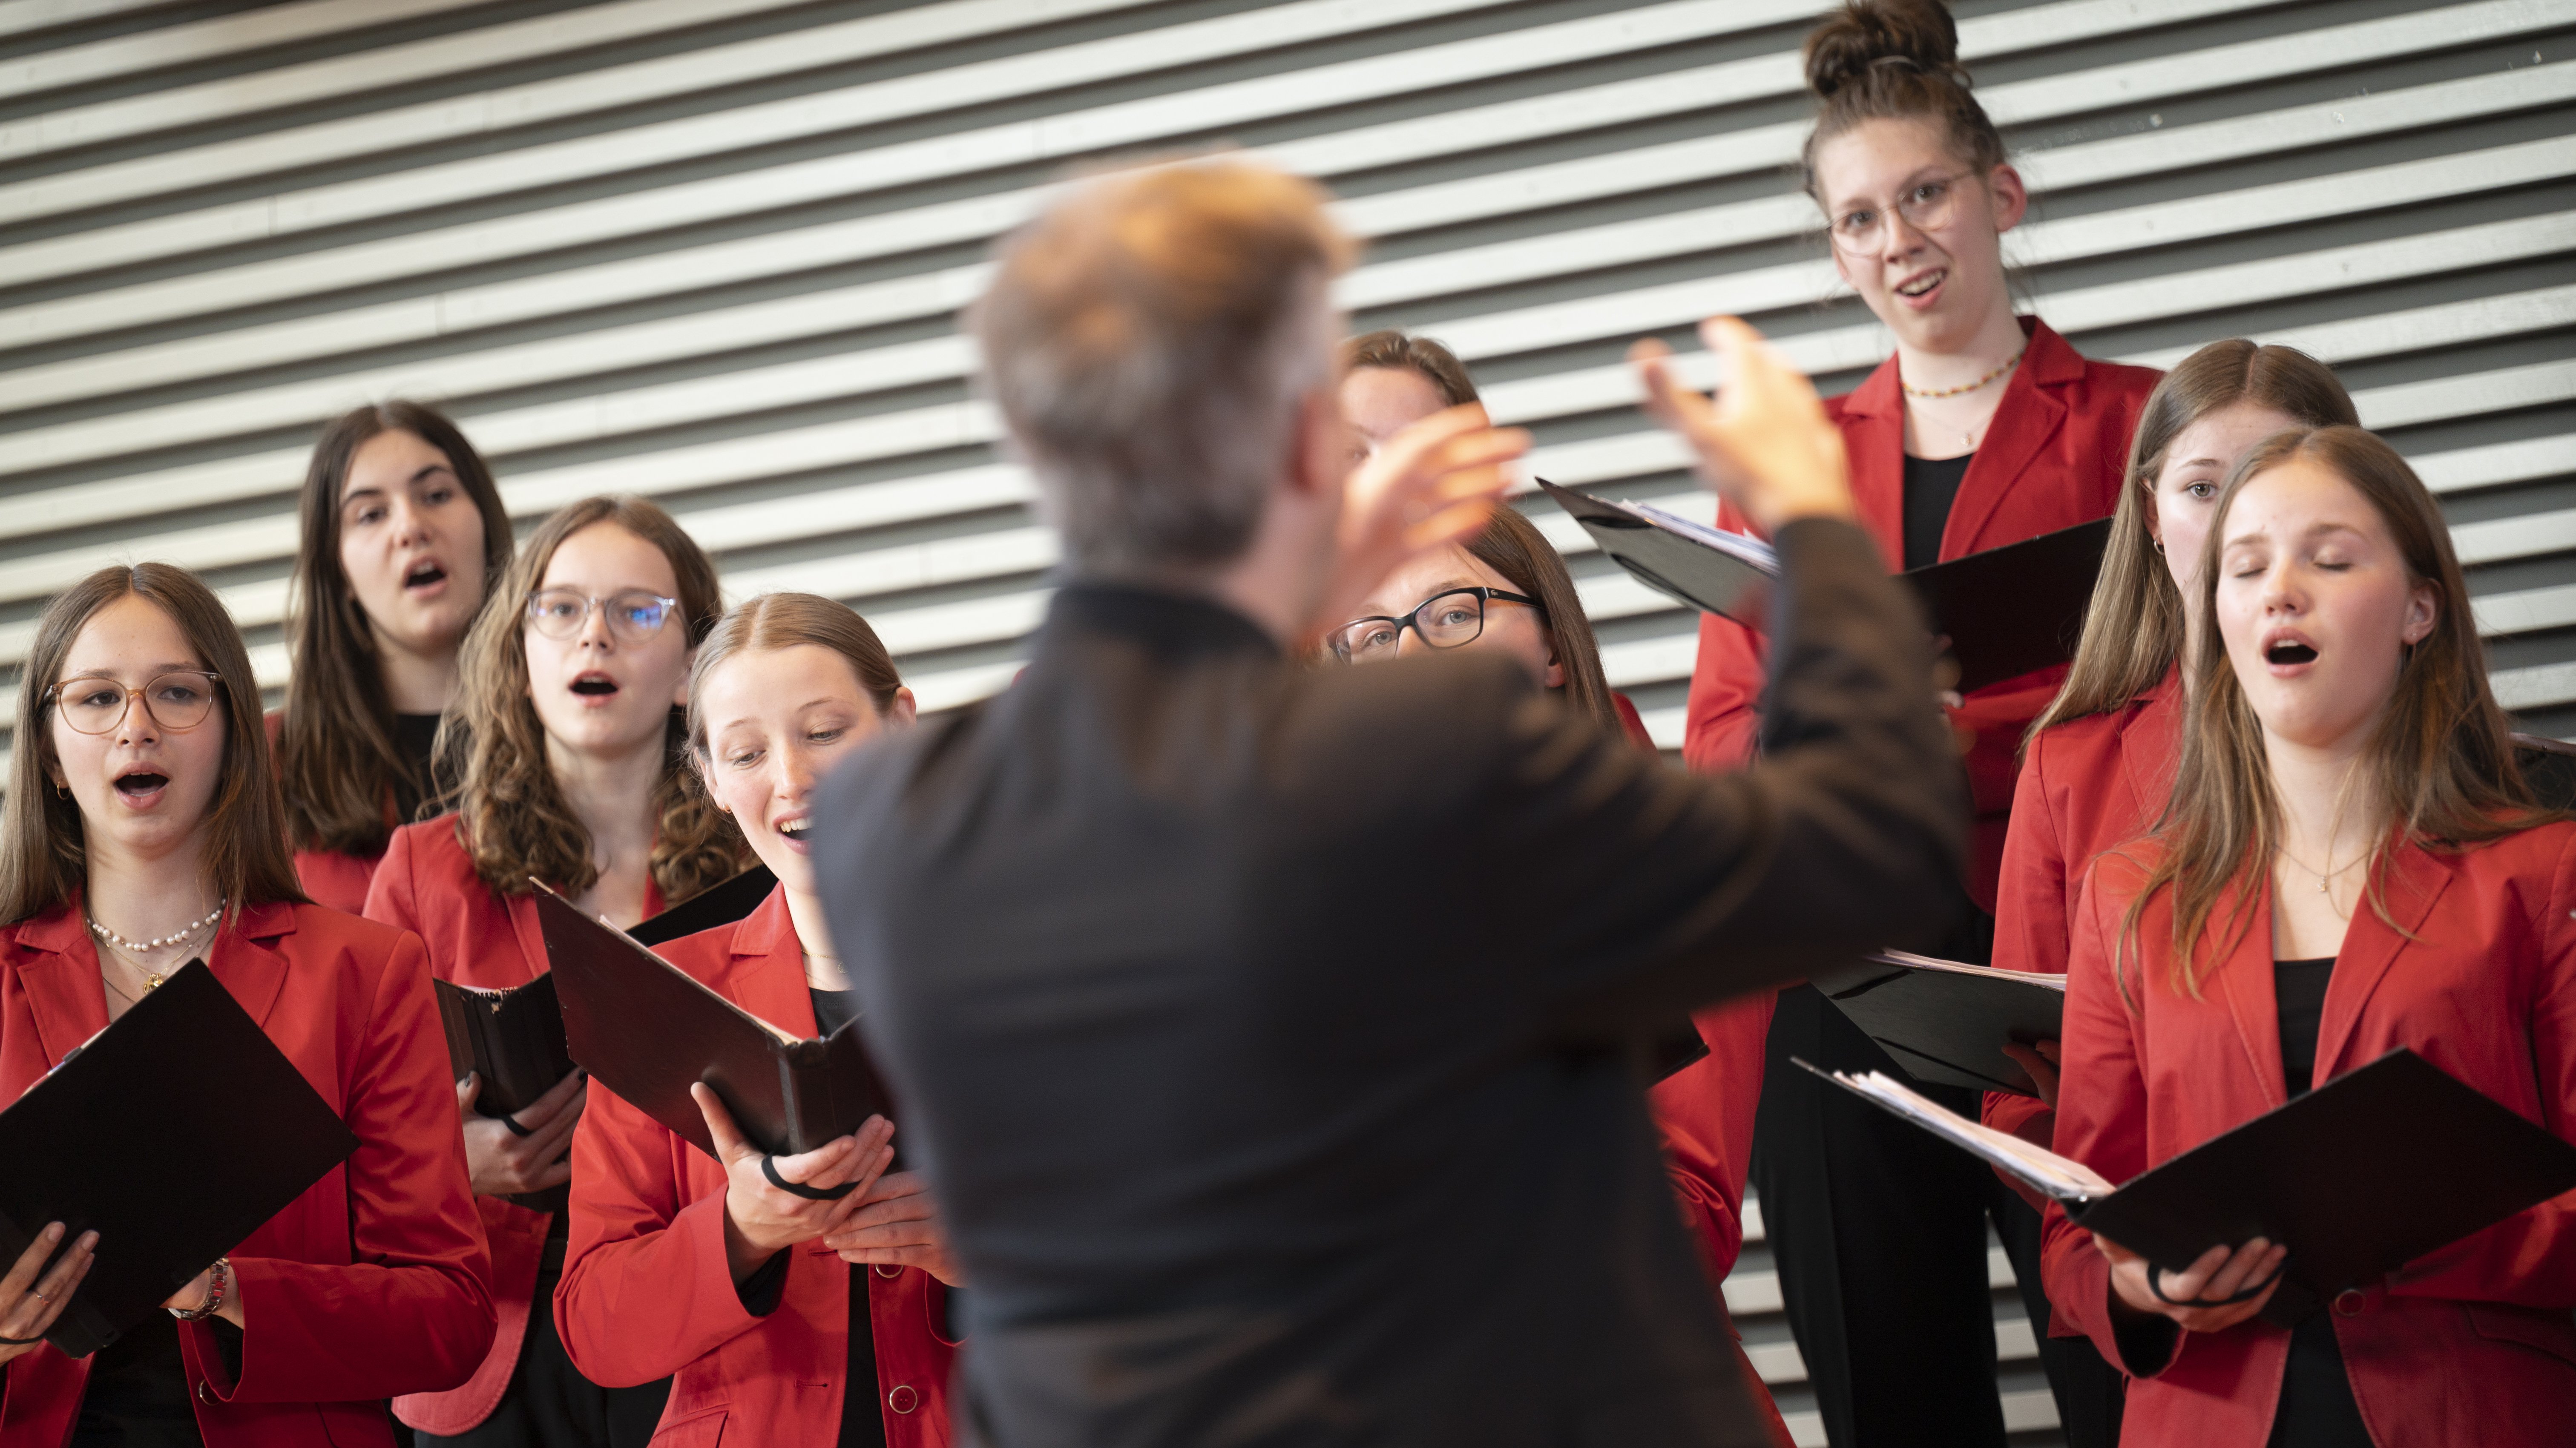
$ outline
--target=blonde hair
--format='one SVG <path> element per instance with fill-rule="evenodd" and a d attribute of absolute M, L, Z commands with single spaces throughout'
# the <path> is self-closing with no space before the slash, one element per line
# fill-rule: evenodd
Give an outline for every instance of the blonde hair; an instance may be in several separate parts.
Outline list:
<path fill-rule="evenodd" d="M 567 893 L 585 892 L 598 878 L 588 833 L 563 797 L 548 766 L 543 728 L 532 704 L 525 649 L 526 604 L 565 538 L 597 523 L 612 523 L 658 548 L 671 565 L 677 582 L 680 623 L 692 648 L 705 639 L 717 620 L 722 603 L 714 564 L 667 512 L 639 497 L 594 497 L 567 506 L 548 518 L 521 548 L 460 650 L 461 683 L 455 706 L 440 731 L 438 751 L 456 787 L 457 829 L 484 883 L 502 896 L 527 894 L 531 876 Z M 652 797 L 658 823 L 648 868 L 666 904 L 675 904 L 740 870 L 745 848 L 734 826 L 689 781 L 683 716 L 674 708 L 666 733 L 666 760 Z"/>
<path fill-rule="evenodd" d="M 2351 399 L 2328 365 L 2296 349 L 2229 338 L 2200 348 L 2162 377 L 2141 407 L 2104 557 L 2068 678 L 2056 697 L 2027 730 L 2024 742 L 2059 722 L 2124 707 L 2153 688 L 2179 660 L 2186 635 L 2181 598 L 2147 523 L 2157 487 L 2176 437 L 2203 418 L 2232 405 L 2247 403 L 2282 413 L 2312 428 L 2358 423 Z"/>
<path fill-rule="evenodd" d="M 1002 245 L 995 280 L 969 314 L 991 388 L 1014 443 L 1040 480 L 1042 509 L 1079 573 L 1149 576 L 1210 568 L 1237 558 L 1252 542 L 1307 394 L 1332 380 L 1330 281 L 1349 264 L 1351 245 L 1325 214 L 1323 193 L 1311 183 L 1237 159 L 1181 162 L 1094 179 L 1076 188 Z"/>
<path fill-rule="evenodd" d="M 2437 607 L 2432 631 L 2407 650 L 2388 705 L 2367 753 L 2366 804 L 2388 830 L 2366 865 L 2365 892 L 2379 918 L 2396 927 L 2383 898 L 2383 868 L 2392 846 L 2421 845 L 2454 849 L 2494 839 L 2557 817 L 2536 807 L 2516 762 L 2507 719 L 2492 695 L 2469 596 L 2440 509 L 2402 457 L 2382 439 L 2354 425 L 2283 432 L 2255 448 L 2234 470 L 2216 507 L 2202 551 L 2196 592 L 2205 617 L 2213 620 L 2224 522 L 2248 482 L 2293 460 L 2306 460 L 2341 477 L 2370 504 L 2391 533 L 2412 583 L 2432 585 Z M 2204 630 L 2191 660 L 2193 695 L 2171 798 L 2155 830 L 2162 846 L 2128 909 L 2112 964 L 2124 994 L 2134 999 L 2120 959 L 2135 942 L 2142 910 L 2159 890 L 2172 890 L 2172 986 L 2197 999 L 2207 961 L 2225 957 L 2228 946 L 2198 953 L 2222 894 L 2242 885 L 2221 937 L 2231 942 L 2249 927 L 2262 873 L 2269 870 L 2280 836 L 2279 806 L 2261 730 L 2214 624 Z"/>
<path fill-rule="evenodd" d="M 880 716 L 892 708 L 903 683 L 889 653 L 866 619 L 843 603 L 811 593 L 781 592 L 755 596 L 725 615 L 699 646 L 691 674 L 686 741 L 702 763 L 709 753 L 708 729 L 699 705 L 706 681 L 728 660 L 740 653 L 773 651 L 803 645 L 820 646 L 841 655 Z"/>

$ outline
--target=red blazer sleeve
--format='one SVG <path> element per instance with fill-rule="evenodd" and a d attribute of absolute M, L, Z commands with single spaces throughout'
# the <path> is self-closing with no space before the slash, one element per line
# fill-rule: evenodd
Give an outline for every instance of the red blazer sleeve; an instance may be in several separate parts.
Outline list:
<path fill-rule="evenodd" d="M 1992 964 L 1997 968 L 2063 975 L 2068 965 L 2067 862 L 2058 822 L 2051 813 L 2046 781 L 2046 736 L 2032 740 L 2020 770 L 2000 870 L 1997 925 Z M 1981 1112 L 1985 1123 L 2045 1146 L 2052 1140 L 2053 1112 L 2037 1098 L 1988 1091 Z M 2036 1208 L 2046 1208 L 2043 1197 L 2009 1178 L 2004 1180 Z"/>
<path fill-rule="evenodd" d="M 608 1387 L 632 1386 L 664 1378 L 765 1320 L 744 1309 L 726 1256 L 723 1189 L 718 1186 L 690 1202 L 673 1163 L 673 1137 L 667 1129 L 594 1080 L 589 1104 L 574 1134 L 569 1236 L 565 1268 L 554 1302 L 557 1327 L 569 1355 L 585 1376 Z"/>
<path fill-rule="evenodd" d="M 345 1266 L 247 1255 L 232 1260 L 245 1318 L 240 1375 L 222 1395 L 228 1401 L 324 1402 L 377 1399 L 466 1380 L 487 1353 L 495 1329 L 485 1245 L 470 1192 L 442 1025 L 435 1010 L 422 943 L 406 932 L 378 977 L 352 1059 L 342 1116 L 361 1144 L 346 1164 L 352 1261 Z M 196 1342 L 201 1365 L 221 1362 L 210 1339 Z"/>
<path fill-rule="evenodd" d="M 2576 1193 L 2568 1193 L 2420 1259 L 2391 1275 L 2390 1282 L 2411 1294 L 2468 1301 L 2508 1303 L 2563 1312 L 2576 1297 Z M 2530 963 L 2529 1050 L 2543 1125 L 2564 1140 L 2576 1141 L 2576 917 L 2576 841 L 2560 852 L 2551 880 L 2549 904 L 2534 927 L 2535 957 Z M 2515 1043 L 2507 1042 L 2501 1066 L 2508 1070 Z"/>
<path fill-rule="evenodd" d="M 1685 1216 L 1702 1240 L 1713 1280 L 1723 1280 L 1738 1260 L 1743 1238 L 1742 1208 L 1754 1122 L 1764 1078 L 1765 1048 L 1777 994 L 1765 992 L 1695 1014 L 1694 1023 L 1710 1054 L 1655 1085 L 1648 1099 L 1663 1138 L 1668 1169 Z"/>
<path fill-rule="evenodd" d="M 2115 858 L 2093 868 L 2077 905 L 2076 927 L 2070 941 L 2069 978 L 2062 1044 L 2064 1060 L 2053 1150 L 2083 1162 L 2114 1183 L 2127 1181 L 2148 1168 L 2148 1105 L 2141 1060 L 2146 1048 L 2143 1019 L 2129 1011 L 2110 972 L 2110 951 L 2118 938 L 2127 897 L 2106 885 L 2105 876 L 2129 873 Z M 2044 1213 L 2043 1279 L 2057 1324 L 2091 1338 L 2106 1360 L 2120 1365 L 2134 1377 L 2152 1377 L 2171 1365 L 2181 1348 L 2181 1331 L 2164 1322 L 2128 1327 L 2114 1316 L 2108 1264 L 2086 1233 L 2052 1204 Z"/>
<path fill-rule="evenodd" d="M 412 851 L 409 834 L 398 828 L 389 837 L 386 851 L 377 864 L 369 883 L 362 912 L 364 917 L 418 933 L 419 912 L 413 873 Z"/>

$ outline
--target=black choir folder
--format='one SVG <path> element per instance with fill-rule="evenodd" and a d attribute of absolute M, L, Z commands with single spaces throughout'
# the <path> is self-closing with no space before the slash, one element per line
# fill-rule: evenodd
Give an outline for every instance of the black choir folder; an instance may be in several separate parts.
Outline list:
<path fill-rule="evenodd" d="M 2105 518 L 1901 574 L 1924 601 L 1936 634 L 1946 637 L 1961 673 L 1956 688 L 1967 692 L 2067 661 L 2073 655 L 2107 544 L 2110 522 Z M 1604 552 L 1642 582 L 1684 603 L 1761 629 L 1777 564 L 1770 546 L 1758 539 L 1700 524 L 1650 505 L 1600 499 L 1542 481 L 1539 486 L 1591 534 Z"/>
<path fill-rule="evenodd" d="M 1959 1146 L 2060 1204 L 2072 1221 L 2172 1271 L 2185 1268 L 2214 1245 L 2236 1246 L 2258 1236 L 2288 1246 L 2283 1283 L 2262 1315 L 2284 1327 L 2304 1318 L 2342 1290 L 2368 1284 L 2416 1259 L 2576 1187 L 2576 1147 L 2443 1072 L 2403 1047 L 2115 1186 L 2081 1163 L 1954 1114 L 1880 1073 L 1833 1073 L 1798 1064 Z"/>
<path fill-rule="evenodd" d="M 1874 955 L 1857 964 L 1811 975 L 1811 983 L 1889 1054 L 1908 1075 L 1925 1082 L 2036 1096 L 2035 1083 L 2000 1049 L 2007 1044 L 2029 1045 L 2059 1036 L 2065 989 L 2064 977 L 1994 969 L 1891 951 Z"/>
<path fill-rule="evenodd" d="M 65 1223 L 65 1248 L 87 1229 L 101 1233 L 96 1258 L 46 1338 L 67 1355 L 84 1356 L 111 1343 L 324 1177 L 360 1145 L 340 1118 L 202 962 L 190 961 L 0 1112 L 0 1264 L 14 1262 L 50 1221 Z"/>
<path fill-rule="evenodd" d="M 747 1139 L 773 1155 L 801 1154 L 854 1131 L 871 1115 L 888 1114 L 887 1097 L 852 1022 L 826 1038 L 802 1039 L 758 1018 L 617 930 L 584 915 L 556 893 L 539 885 L 538 908 L 574 1061 L 626 1101 L 712 1156 L 715 1146 L 688 1088 L 701 1080 L 713 1089 Z"/>
<path fill-rule="evenodd" d="M 497 989 L 476 988 L 435 980 L 433 984 L 448 1044 L 453 1077 L 461 1082 L 470 1071 L 483 1079 L 475 1109 L 484 1116 L 511 1116 L 533 1104 L 574 1069 L 555 981 L 550 973 L 516 987 Z M 776 882 L 767 867 L 756 865 L 640 923 L 627 933 L 645 945 L 658 944 L 744 918 L 763 901 Z M 541 1192 L 509 1195 L 505 1200 L 539 1211 L 564 1211 L 568 1198 L 567 1186 Z"/>

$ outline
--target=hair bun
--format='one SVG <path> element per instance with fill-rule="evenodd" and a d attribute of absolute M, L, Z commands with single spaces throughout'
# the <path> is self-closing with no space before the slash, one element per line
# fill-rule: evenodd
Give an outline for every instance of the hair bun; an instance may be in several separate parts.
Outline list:
<path fill-rule="evenodd" d="M 1819 99 L 1827 100 L 1883 63 L 1908 64 L 1927 74 L 1944 76 L 1966 86 L 1967 78 L 1958 64 L 1957 30 L 1947 7 L 1939 0 L 1852 0 L 1822 20 L 1807 36 L 1803 54 L 1806 82 Z"/>

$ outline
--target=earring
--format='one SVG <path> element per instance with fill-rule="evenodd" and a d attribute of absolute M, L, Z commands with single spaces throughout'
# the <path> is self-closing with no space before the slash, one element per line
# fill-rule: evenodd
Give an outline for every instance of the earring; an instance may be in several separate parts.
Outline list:
<path fill-rule="evenodd" d="M 2151 540 L 2154 551 L 2161 556 L 2166 554 L 2166 546 L 2160 538 Z"/>
<path fill-rule="evenodd" d="M 53 788 L 59 799 L 67 800 L 71 798 L 67 785 L 56 783 Z"/>

